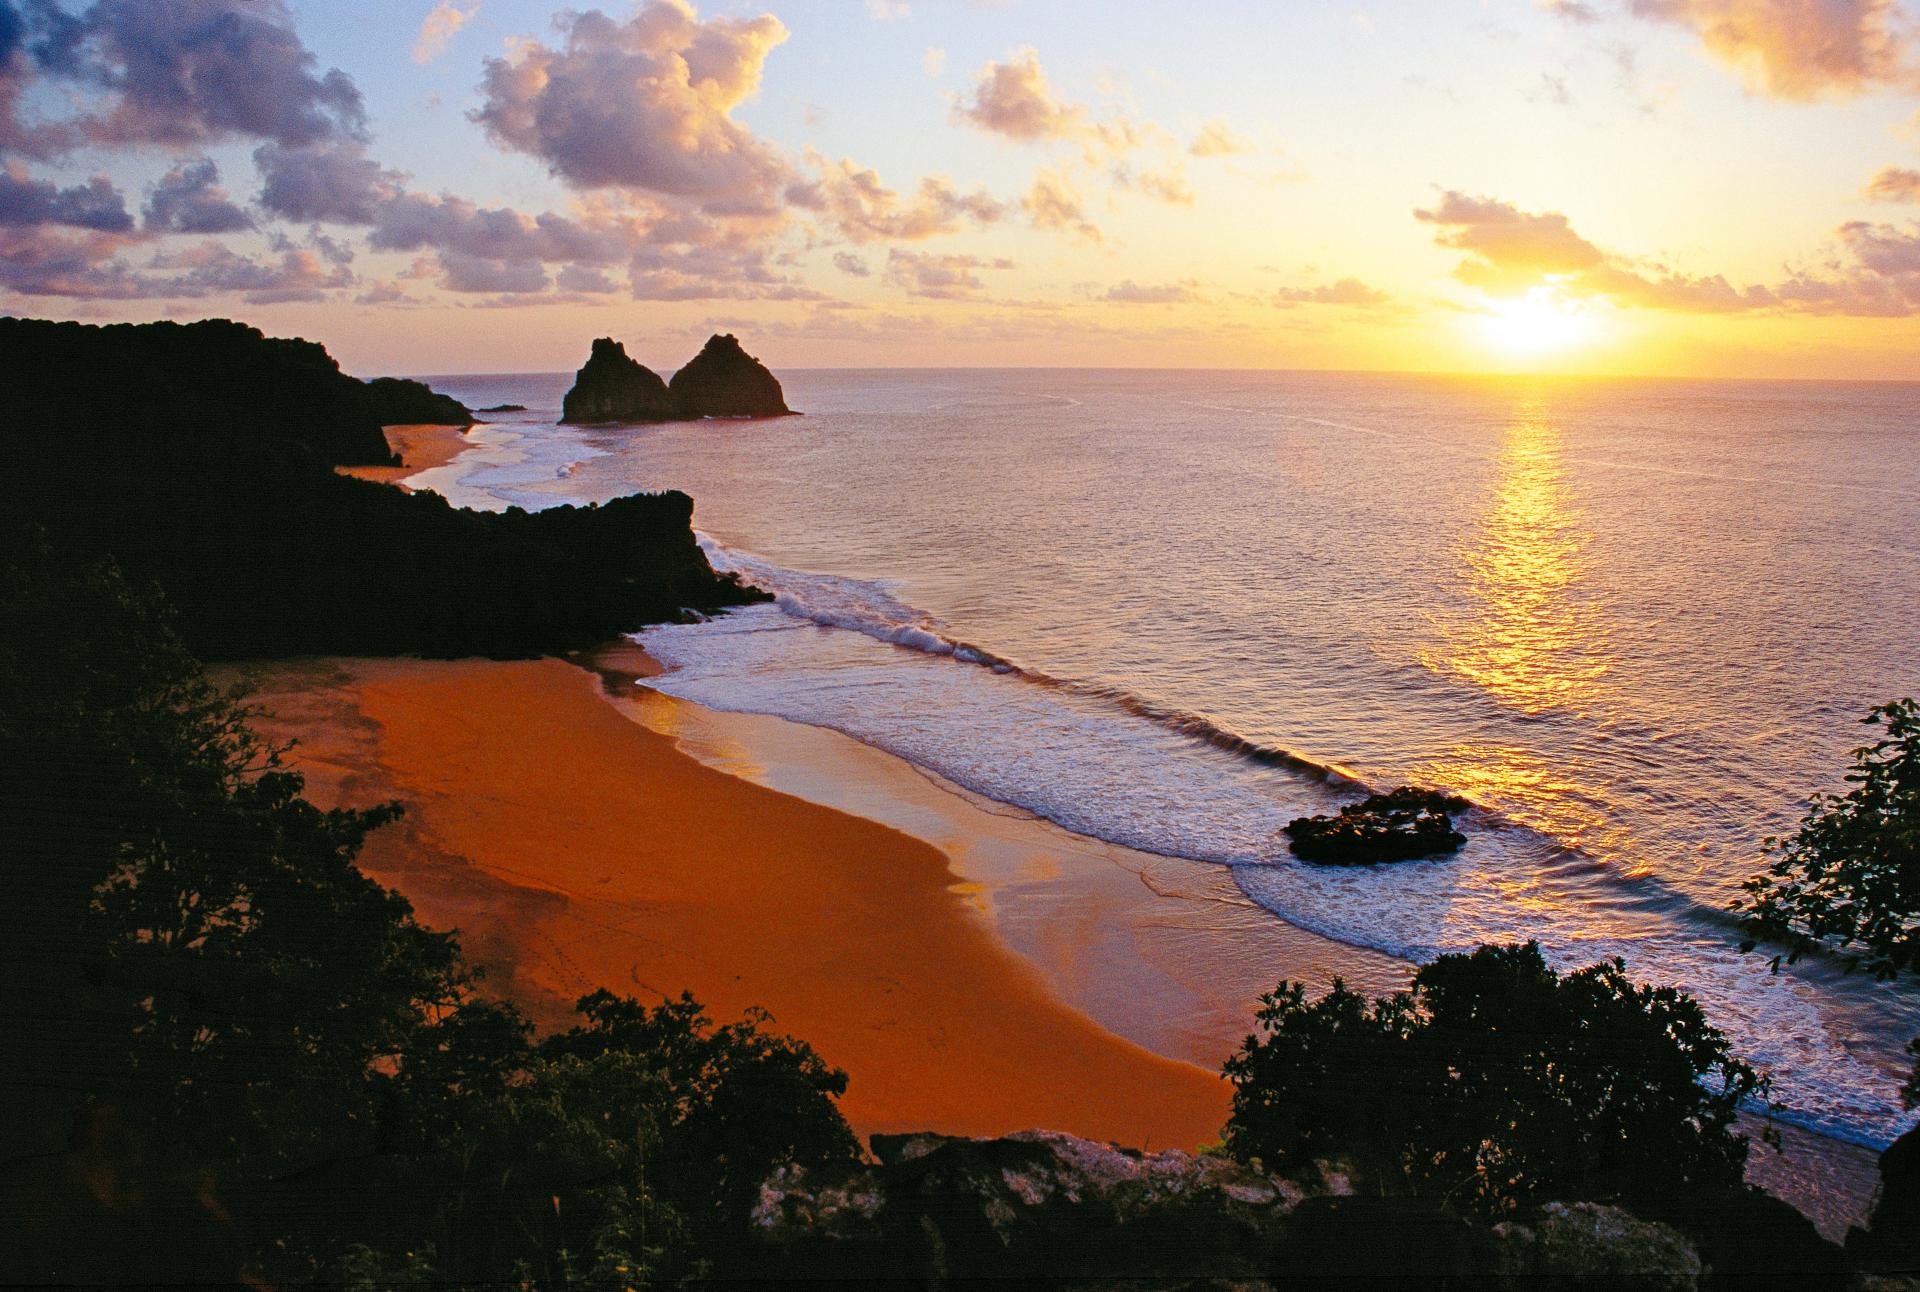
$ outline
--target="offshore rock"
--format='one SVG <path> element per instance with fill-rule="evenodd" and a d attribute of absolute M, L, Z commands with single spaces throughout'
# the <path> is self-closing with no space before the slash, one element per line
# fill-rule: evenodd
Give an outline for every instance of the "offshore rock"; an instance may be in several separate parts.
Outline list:
<path fill-rule="evenodd" d="M 780 383 L 764 365 L 746 353 L 733 334 L 713 335 L 697 356 L 675 372 L 669 384 L 675 415 L 684 418 L 719 417 L 770 417 L 790 415 Z"/>
<path fill-rule="evenodd" d="M 562 424 L 580 424 L 665 421 L 674 418 L 673 403 L 666 384 L 657 374 L 629 357 L 620 342 L 605 337 L 594 340 L 587 364 L 577 371 L 574 384 L 564 398 Z"/>
<path fill-rule="evenodd" d="M 1466 810 L 1468 803 L 1461 798 L 1405 785 L 1387 794 L 1372 794 L 1360 804 L 1348 805 L 1334 815 L 1297 818 L 1284 827 L 1294 854 L 1307 861 L 1330 865 L 1368 865 L 1414 859 L 1455 852 L 1466 843 L 1466 836 L 1454 829 L 1450 813 Z"/>

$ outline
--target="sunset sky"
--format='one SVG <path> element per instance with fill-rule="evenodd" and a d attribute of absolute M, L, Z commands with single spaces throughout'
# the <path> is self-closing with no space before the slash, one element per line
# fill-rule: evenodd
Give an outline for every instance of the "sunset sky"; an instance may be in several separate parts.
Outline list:
<path fill-rule="evenodd" d="M 593 335 L 612 333 L 655 368 L 683 363 L 709 331 L 732 330 L 775 367 L 919 365 L 1210 366 L 1920 378 L 1920 14 L 1888 0 L 1277 0 L 1173 6 L 1105 0 L 763 0 L 692 7 L 674 0 L 557 11 L 550 0 L 0 0 L 0 311 L 100 321 L 226 315 L 318 339 L 358 374 L 571 369 Z"/>

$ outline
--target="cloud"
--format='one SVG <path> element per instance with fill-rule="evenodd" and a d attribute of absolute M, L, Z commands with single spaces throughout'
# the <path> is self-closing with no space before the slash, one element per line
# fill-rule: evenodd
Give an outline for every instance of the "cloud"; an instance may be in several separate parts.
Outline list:
<path fill-rule="evenodd" d="M 183 147 L 237 136 L 265 139 L 292 146 L 364 134 L 364 107 L 352 79 L 336 68 L 322 73 L 295 31 L 285 0 L 97 0 L 78 15 L 43 0 L 25 9 L 24 37 L 15 34 L 15 51 L 7 57 L 10 79 L 38 76 L 101 92 L 102 101 L 71 118 L 24 128 L 15 120 L 3 133 L 9 140 L 45 154 L 79 145 Z M 15 106 L 17 83 L 7 105 Z"/>
<path fill-rule="evenodd" d="M 1082 201 L 1065 174 L 1055 171 L 1042 171 L 1036 175 L 1021 204 L 1033 226 L 1040 229 L 1064 231 L 1089 242 L 1102 242 L 1102 233 L 1085 216 Z"/>
<path fill-rule="evenodd" d="M 1576 297 L 1605 297 L 1620 305 L 1692 313 L 1792 312 L 1870 316 L 1902 316 L 1920 313 L 1920 224 L 1902 230 L 1888 225 L 1851 221 L 1836 232 L 1840 253 L 1821 272 L 1794 269 L 1782 283 L 1736 286 L 1720 274 L 1694 275 L 1602 250 L 1575 233 L 1563 214 L 1522 212 L 1508 203 L 1447 191 L 1435 209 L 1414 212 L 1416 219 L 1441 226 L 1436 244 L 1468 253 L 1454 271 L 1459 280 L 1494 294 L 1516 294 L 1543 287 Z"/>
<path fill-rule="evenodd" d="M 1115 189 L 1125 191 L 1135 191 L 1172 205 L 1189 206 L 1194 204 L 1195 194 L 1186 181 L 1183 166 L 1176 160 L 1163 171 L 1139 170 L 1128 164 L 1120 163 L 1113 166 L 1110 173 Z"/>
<path fill-rule="evenodd" d="M 638 217 L 605 216 L 585 221 L 547 211 L 535 216 L 510 208 L 486 208 L 451 194 L 400 193 L 382 204 L 368 236 L 369 247 L 382 251 L 434 251 L 471 261 L 515 262 L 523 266 L 553 261 L 605 267 L 625 262 L 648 236 L 648 224 Z M 522 268 L 520 278 L 530 278 L 532 271 Z"/>
<path fill-rule="evenodd" d="M 1583 0 L 1537 0 L 1538 8 L 1566 19 L 1584 24 L 1597 22 L 1600 16 L 1594 5 Z"/>
<path fill-rule="evenodd" d="M 1435 208 L 1415 210 L 1415 219 L 1440 227 L 1435 244 L 1468 253 L 1454 275 L 1470 285 L 1495 290 L 1522 290 L 1538 282 L 1543 275 L 1568 275 L 1595 268 L 1606 258 L 1599 249 L 1574 232 L 1565 216 L 1558 213 L 1528 214 L 1505 202 L 1471 197 L 1449 189 Z"/>
<path fill-rule="evenodd" d="M 124 198 L 105 175 L 95 176 L 83 185 L 61 188 L 49 181 L 33 180 L 19 163 L 8 163 L 0 172 L 0 225 L 19 226 L 58 225 L 104 233 L 123 233 L 133 229 L 133 220 L 126 210 Z"/>
<path fill-rule="evenodd" d="M 443 273 L 439 284 L 446 290 L 463 293 L 489 293 L 522 294 L 544 292 L 550 282 L 544 265 L 536 259 L 511 259 L 473 255 L 455 251 L 440 251 L 439 260 Z"/>
<path fill-rule="evenodd" d="M 235 232 L 252 228 L 254 222 L 246 212 L 230 201 L 227 192 L 218 184 L 218 168 L 210 158 L 200 157 L 176 166 L 160 179 L 150 192 L 143 213 L 143 226 L 150 231 L 207 234 Z"/>
<path fill-rule="evenodd" d="M 1111 287 L 1100 298 L 1109 302 L 1133 304 L 1167 304 L 1187 302 L 1198 298 L 1191 281 L 1176 283 L 1145 285 L 1127 279 Z"/>
<path fill-rule="evenodd" d="M 619 284 L 606 274 L 579 264 L 570 264 L 561 268 L 555 277 L 556 285 L 561 291 L 594 295 L 616 293 L 619 289 Z"/>
<path fill-rule="evenodd" d="M 910 12 L 909 0 L 866 0 L 866 6 L 871 17 L 878 21 L 890 21 L 907 17 Z"/>
<path fill-rule="evenodd" d="M 1087 128 L 1086 109 L 1056 99 L 1033 47 L 1024 47 L 1013 52 L 1006 62 L 989 62 L 982 68 L 970 98 L 962 98 L 953 108 L 954 121 L 1022 142 L 1079 136 Z"/>
<path fill-rule="evenodd" d="M 471 7 L 462 9 L 451 0 L 438 0 L 422 23 L 411 52 L 412 60 L 419 64 L 427 64 L 443 52 L 450 41 L 474 15 L 480 7 L 478 0 Z"/>
<path fill-rule="evenodd" d="M 1215 117 L 1205 122 L 1188 147 L 1188 152 L 1193 156 L 1207 158 L 1245 154 L 1255 151 L 1254 145 L 1235 134 L 1224 118 Z"/>
<path fill-rule="evenodd" d="M 963 195 L 944 176 L 923 178 L 912 201 L 903 201 L 898 193 L 884 185 L 875 171 L 858 167 L 848 159 L 833 164 L 811 151 L 808 159 L 819 171 L 819 179 L 810 184 L 788 186 L 787 201 L 804 208 L 822 212 L 843 236 L 857 243 L 900 240 L 915 241 L 958 231 L 965 223 L 992 224 L 1003 218 L 1005 206 L 983 190 Z"/>
<path fill-rule="evenodd" d="M 925 51 L 922 57 L 922 66 L 927 76 L 931 79 L 938 79 L 943 73 L 946 57 L 946 52 L 944 48 L 930 46 Z"/>
<path fill-rule="evenodd" d="M 934 255 L 893 250 L 888 253 L 887 278 L 913 296 L 937 299 L 967 299 L 975 296 L 984 289 L 984 284 L 975 271 L 983 269 L 1006 270 L 1014 267 L 1013 262 L 1003 258 L 989 260 L 966 254 Z"/>
<path fill-rule="evenodd" d="M 155 258 L 154 267 L 184 271 L 167 281 L 162 294 L 193 297 L 238 292 L 250 304 L 264 304 L 325 299 L 328 290 L 351 285 L 355 281 L 351 270 L 344 265 L 332 264 L 311 250 L 289 248 L 272 257 L 257 259 L 236 253 L 221 243 L 208 241 L 180 253 Z"/>
<path fill-rule="evenodd" d="M 375 222 L 380 207 L 402 193 L 406 176 L 386 169 L 364 155 L 363 147 L 354 142 L 295 148 L 269 143 L 255 150 L 253 157 L 264 183 L 258 201 L 269 212 L 292 220 L 366 224 Z"/>
<path fill-rule="evenodd" d="M 1904 23 L 1894 0 L 1621 0 L 1625 11 L 1635 17 L 1689 28 L 1712 55 L 1740 72 L 1750 92 L 1767 97 L 1803 101 L 1889 89 L 1912 92 L 1917 80 L 1908 61 Z M 1542 6 L 1576 21 L 1591 22 L 1598 16 L 1594 3 L 1550 2 Z"/>
<path fill-rule="evenodd" d="M 788 36 L 785 27 L 770 15 L 748 20 L 716 17 L 703 23 L 683 0 L 649 0 L 631 19 L 621 22 L 595 10 L 562 13 L 555 21 L 564 39 L 559 49 L 524 40 L 505 57 L 485 60 L 482 84 L 483 104 L 471 115 L 498 145 L 542 159 L 560 178 L 581 188 L 628 187 L 700 200 L 714 210 L 770 209 L 787 178 L 787 167 L 772 149 L 729 115 L 758 90 L 765 57 Z"/>
<path fill-rule="evenodd" d="M 872 271 L 867 262 L 858 256 L 848 252 L 837 252 L 833 257 L 833 263 L 841 272 L 851 276 L 863 278 L 870 277 Z"/>
<path fill-rule="evenodd" d="M 1372 287 L 1354 277 L 1345 277 L 1333 283 L 1311 288 L 1283 287 L 1274 292 L 1273 303 L 1287 308 L 1302 304 L 1317 304 L 1371 308 L 1388 304 L 1391 299 L 1388 294 Z"/>
<path fill-rule="evenodd" d="M 1878 172 L 1867 185 L 1864 195 L 1871 200 L 1882 202 L 1903 203 L 1920 203 L 1920 171 L 1888 165 Z"/>

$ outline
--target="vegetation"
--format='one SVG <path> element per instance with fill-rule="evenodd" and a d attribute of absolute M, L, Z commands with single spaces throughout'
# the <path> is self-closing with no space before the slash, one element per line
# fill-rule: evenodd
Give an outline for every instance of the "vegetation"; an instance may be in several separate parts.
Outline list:
<path fill-rule="evenodd" d="M 1308 861 L 1332 865 L 1367 865 L 1415 859 L 1456 851 L 1466 843 L 1466 836 L 1453 828 L 1450 813 L 1463 811 L 1469 806 L 1465 798 L 1404 785 L 1388 793 L 1370 794 L 1363 802 L 1342 807 L 1336 815 L 1296 818 L 1285 827 L 1293 853 Z"/>
<path fill-rule="evenodd" d="M 1745 951 L 1764 943 L 1784 948 L 1772 957 L 1774 969 L 1816 950 L 1837 953 L 1850 969 L 1861 966 L 1883 981 L 1920 970 L 1920 704 L 1909 698 L 1873 707 L 1861 722 L 1880 731 L 1878 738 L 1855 750 L 1845 780 L 1854 787 L 1842 795 L 1813 794 L 1797 834 L 1787 839 L 1768 838 L 1769 866 L 1744 885 L 1746 897 L 1734 903 L 1747 935 Z M 1920 1130 L 1911 1130 L 1882 1155 L 1882 1190 L 1869 1231 L 1856 1231 L 1849 1243 L 1859 1258 L 1876 1267 L 1920 1269 Z M 1902 1093 L 1908 1108 L 1920 1105 L 1920 1039 L 1908 1044 L 1917 1061 Z"/>
<path fill-rule="evenodd" d="M 634 495 L 598 506 L 490 513 L 456 509 L 435 494 L 412 494 L 334 474 L 334 464 L 388 458 L 367 386 L 341 374 L 318 345 L 263 338 L 256 330 L 225 322 L 99 328 L 0 319 L 0 368 L 20 392 L 0 426 L 9 450 L 8 470 L 0 475 L 0 515 L 41 525 L 59 550 L 90 558 L 112 557 L 131 578 L 163 587 L 187 646 L 202 660 L 312 653 L 528 655 L 592 645 L 648 624 L 760 599 L 762 595 L 712 571 L 690 531 L 692 503 L 684 494 Z M 70 390 L 76 373 L 86 373 L 86 388 Z"/>
<path fill-rule="evenodd" d="M 751 1185 L 784 1162 L 819 1168 L 848 1161 L 855 1146 L 833 1103 L 846 1081 L 803 1044 L 769 1033 L 764 1015 L 716 1029 L 690 998 L 651 1008 L 601 992 L 582 1000 L 583 1024 L 537 1045 L 513 1010 L 478 998 L 454 938 L 418 926 L 405 900 L 363 876 L 353 860 L 366 835 L 394 812 L 323 812 L 301 797 L 302 782 L 247 730 L 242 710 L 208 686 L 153 595 L 136 591 L 107 564 L 73 562 L 31 539 L 14 541 L 0 572 L 0 861 L 15 931 L 0 944 L 0 1008 L 10 1043 L 1 1049 L 0 1272 L 9 1282 L 522 1280 L 531 1285 L 691 1273 L 734 1245 Z"/>
<path fill-rule="evenodd" d="M 1672 988 L 1634 985 L 1616 960 L 1563 975 L 1547 966 L 1536 943 L 1442 956 L 1417 971 L 1410 990 L 1370 1003 L 1336 980 L 1330 993 L 1310 1003 L 1300 984 L 1284 982 L 1261 1002 L 1259 1030 L 1225 1066 L 1235 1092 L 1224 1144 L 1235 1157 L 1278 1165 L 1346 1154 L 1385 1192 L 1436 1199 L 1473 1211 L 1497 1214 L 1553 1198 L 1643 1203 L 1739 1187 L 1749 1142 L 1729 1129 L 1741 1100 L 1765 1094 L 1766 1082 L 1736 1057 L 1693 999 Z"/>

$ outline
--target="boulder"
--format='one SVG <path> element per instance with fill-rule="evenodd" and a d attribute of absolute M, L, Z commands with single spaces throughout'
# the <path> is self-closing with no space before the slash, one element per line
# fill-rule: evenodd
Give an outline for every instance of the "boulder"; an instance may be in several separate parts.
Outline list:
<path fill-rule="evenodd" d="M 1343 807 L 1335 815 L 1297 818 L 1285 826 L 1292 852 L 1306 861 L 1330 865 L 1367 865 L 1415 859 L 1454 852 L 1466 843 L 1466 837 L 1453 828 L 1450 813 L 1467 809 L 1466 799 L 1405 785 L 1387 794 L 1372 794 L 1361 803 Z"/>
<path fill-rule="evenodd" d="M 562 424 L 650 422 L 670 420 L 675 416 L 667 386 L 657 374 L 629 357 L 620 342 L 604 337 L 593 341 L 589 360 L 579 371 L 563 402 Z"/>
<path fill-rule="evenodd" d="M 1690 1292 L 1702 1279 L 1702 1259 L 1681 1233 L 1609 1206 L 1553 1204 L 1501 1225 L 1473 1219 L 1430 1199 L 1352 1195 L 1345 1178 L 1325 1162 L 1302 1163 L 1298 1178 L 1283 1178 L 1220 1156 L 1171 1150 L 1148 1154 L 1052 1132 L 1032 1131 L 991 1140 L 929 1134 L 873 1136 L 874 1165 L 821 1175 L 784 1167 L 763 1184 L 749 1223 L 751 1253 L 730 1275 L 925 1286 L 1008 1279 L 1051 1288 L 1126 1286 L 1130 1289 L 1316 1287 L 1633 1287 Z"/>
<path fill-rule="evenodd" d="M 719 417 L 770 417 L 790 415 L 780 383 L 764 365 L 746 353 L 733 334 L 712 335 L 699 354 L 676 372 L 668 384 L 676 416 L 684 418 Z"/>

